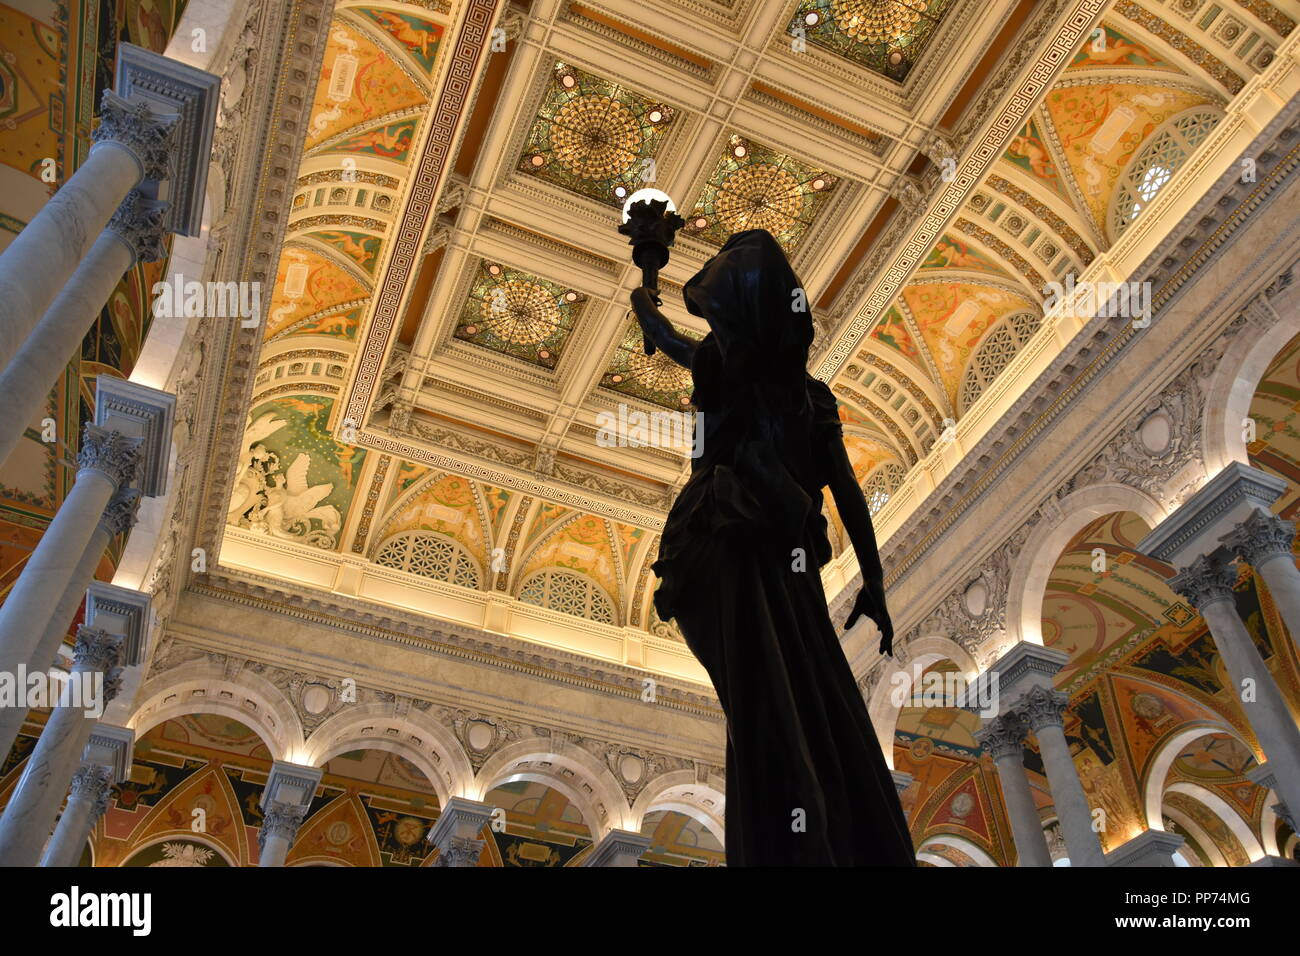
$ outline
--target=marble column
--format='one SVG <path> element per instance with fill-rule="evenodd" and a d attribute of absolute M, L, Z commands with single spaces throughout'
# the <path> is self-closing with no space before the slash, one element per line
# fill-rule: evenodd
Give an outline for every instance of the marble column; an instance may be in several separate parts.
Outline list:
<path fill-rule="evenodd" d="M 439 816 L 427 838 L 428 842 L 438 849 L 439 853 L 433 865 L 440 867 L 476 867 L 485 843 L 477 837 L 484 826 L 490 821 L 495 808 L 490 805 L 460 797 L 451 797 L 440 811 Z"/>
<path fill-rule="evenodd" d="M 0 671 L 18 675 L 23 670 L 44 668 L 50 661 L 34 659 L 36 649 L 69 585 L 84 589 L 88 581 L 73 579 L 104 511 L 118 489 L 133 484 L 140 462 L 141 440 L 87 422 L 78 458 L 79 469 L 75 483 L 0 608 Z"/>
<path fill-rule="evenodd" d="M 1042 687 L 1033 687 L 1014 706 L 1016 714 L 1034 734 L 1037 739 L 1062 832 L 1069 852 L 1071 865 L 1077 867 L 1104 865 L 1104 856 L 1099 837 L 1093 826 L 1091 810 L 1063 732 L 1063 714 L 1069 699 L 1065 694 Z"/>
<path fill-rule="evenodd" d="M 57 706 L 53 709 L 10 800 L 0 818 L 0 866 L 35 866 L 38 862 L 65 793 L 82 755 L 98 713 L 116 694 L 118 687 L 116 671 L 121 662 L 124 637 L 102 629 L 83 625 L 79 630 L 75 647 L 71 677 Z M 102 688 L 92 701 L 82 699 L 81 688 L 88 686 L 92 680 Z"/>
<path fill-rule="evenodd" d="M 33 668 L 46 668 L 52 664 L 85 595 L 84 581 L 92 580 L 99 563 L 113 538 L 127 533 L 135 523 L 140 497 L 138 489 L 120 488 L 104 510 L 85 550 L 37 645 L 32 658 Z M 12 747 L 28 711 L 24 704 L 0 708 L 0 754 L 7 754 Z"/>
<path fill-rule="evenodd" d="M 27 428 L 40 413 L 50 389 L 80 345 L 124 273 L 138 262 L 153 262 L 165 257 L 163 218 L 169 204 L 146 198 L 139 190 L 132 190 L 120 205 L 90 251 L 23 344 L 13 361 L 0 372 L 0 408 L 7 409 L 0 427 L 0 463 L 6 461 Z"/>
<path fill-rule="evenodd" d="M 0 255 L 0 369 L 7 368 L 30 332 L 84 256 L 88 243 L 98 236 L 113 213 L 132 188 L 145 181 L 159 181 L 168 175 L 170 149 L 179 115 L 163 112 L 142 97 L 129 101 L 106 89 L 101 104 L 101 121 L 92 135 L 93 143 L 87 159 Z"/>
<path fill-rule="evenodd" d="M 69 797 L 41 860 L 41 867 L 75 867 L 80 860 L 93 826 L 106 811 L 110 801 L 113 782 L 111 768 L 94 763 L 83 763 L 74 773 Z"/>
<path fill-rule="evenodd" d="M 1267 791 L 1277 792 L 1277 785 L 1271 763 L 1265 762 L 1249 770 L 1246 775 L 1249 780 Z M 1270 808 L 1293 832 L 1297 832 L 1297 821 L 1284 802 L 1274 803 Z"/>
<path fill-rule="evenodd" d="M 1295 522 L 1283 519 L 1269 512 L 1256 509 L 1227 535 L 1220 539 L 1232 552 L 1254 568 L 1264 580 L 1269 593 L 1277 607 L 1294 643 L 1300 648 L 1300 575 L 1292 549 L 1296 528 Z"/>
<path fill-rule="evenodd" d="M 642 834 L 616 829 L 607 833 L 591 851 L 582 865 L 589 867 L 637 867 L 639 859 L 649 847 L 651 842 L 650 837 Z"/>
<path fill-rule="evenodd" d="M 260 803 L 263 813 L 263 820 L 259 835 L 259 852 L 258 865 L 262 867 L 284 867 L 287 855 L 306 816 L 323 772 L 322 768 L 311 767 L 276 760 L 267 781 Z"/>
<path fill-rule="evenodd" d="M 1023 765 L 1023 749 L 1028 729 L 1015 713 L 1011 713 L 990 719 L 975 736 L 994 761 L 1017 852 L 1017 867 L 1050 867 L 1052 862 L 1040 819 Z"/>
<path fill-rule="evenodd" d="M 1238 570 L 1220 559 L 1200 556 L 1187 568 L 1169 580 L 1169 586 L 1196 607 L 1206 622 L 1242 708 L 1273 770 L 1277 793 L 1287 807 L 1300 807 L 1300 732 L 1283 695 L 1237 611 L 1233 592 Z"/>

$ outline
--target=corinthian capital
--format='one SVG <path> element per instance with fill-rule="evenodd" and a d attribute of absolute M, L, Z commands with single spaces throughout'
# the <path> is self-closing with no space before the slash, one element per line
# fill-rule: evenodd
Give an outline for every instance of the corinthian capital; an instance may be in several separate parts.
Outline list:
<path fill-rule="evenodd" d="M 1232 589 L 1237 577 L 1236 569 L 1218 560 L 1202 555 L 1185 570 L 1171 578 L 1167 582 L 1171 589 L 1185 598 L 1199 611 L 1217 601 L 1232 600 Z"/>
<path fill-rule="evenodd" d="M 128 437 L 120 432 L 104 428 L 87 421 L 84 427 L 81 445 L 78 456 L 79 469 L 99 471 L 119 488 L 127 487 L 134 483 L 141 456 L 141 439 Z"/>
<path fill-rule="evenodd" d="M 164 201 L 147 199 L 137 190 L 131 190 L 105 227 L 128 248 L 133 258 L 133 263 L 158 261 L 166 257 L 164 217 L 170 205 Z"/>
<path fill-rule="evenodd" d="M 109 672 L 120 663 L 123 639 L 120 635 L 113 634 L 101 628 L 92 627 L 82 624 L 78 629 L 73 651 L 73 667 L 82 670 Z"/>
<path fill-rule="evenodd" d="M 436 867 L 476 867 L 484 845 L 484 841 L 465 837 L 451 837 L 440 850 L 437 858 L 432 865 Z"/>
<path fill-rule="evenodd" d="M 264 852 L 266 839 L 270 836 L 281 836 L 291 845 L 305 817 L 308 807 L 304 805 L 290 805 L 282 803 L 274 803 L 264 811 L 263 822 L 259 832 L 259 850 Z"/>
<path fill-rule="evenodd" d="M 1017 714 L 1031 730 L 1035 732 L 1048 727 L 1062 727 L 1064 712 L 1069 699 L 1066 694 L 1040 686 L 1035 686 L 1025 693 L 1015 708 Z"/>
<path fill-rule="evenodd" d="M 146 100 L 127 100 L 106 88 L 101 99 L 101 121 L 91 136 L 95 145 L 110 144 L 129 152 L 140 166 L 142 180 L 160 181 L 167 178 L 169 173 L 169 159 L 178 119 L 177 115 L 157 112 Z"/>
<path fill-rule="evenodd" d="M 1027 735 L 1027 729 L 1023 721 L 1014 713 L 1009 713 L 988 721 L 975 735 L 976 739 L 995 761 L 1006 756 L 1014 756 L 1019 759 L 1023 750 L 1023 745 Z"/>
<path fill-rule="evenodd" d="M 90 804 L 91 810 L 90 818 L 92 822 L 102 816 L 106 810 L 111 797 L 112 780 L 110 768 L 96 764 L 83 764 L 73 775 L 71 789 L 71 798 L 84 800 Z"/>
<path fill-rule="evenodd" d="M 1246 563 L 1255 567 L 1272 557 L 1281 556 L 1291 557 L 1296 528 L 1296 523 L 1256 508 L 1246 519 L 1220 540 Z"/>
<path fill-rule="evenodd" d="M 137 488 L 119 487 L 100 517 L 100 525 L 112 538 L 129 532 L 135 525 L 142 494 Z"/>

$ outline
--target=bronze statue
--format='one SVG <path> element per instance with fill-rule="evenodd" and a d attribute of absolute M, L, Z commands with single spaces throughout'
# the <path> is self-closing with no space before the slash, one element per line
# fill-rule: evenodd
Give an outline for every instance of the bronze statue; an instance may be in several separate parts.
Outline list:
<path fill-rule="evenodd" d="M 813 328 L 803 289 L 775 238 L 764 229 L 735 233 L 682 290 L 687 310 L 705 319 L 712 331 L 698 343 L 679 334 L 657 308 L 655 291 L 644 286 L 632 292 L 631 303 L 648 340 L 692 373 L 703 443 L 687 483 L 669 513 L 654 569 L 661 582 L 654 601 L 662 619 L 675 618 L 690 648 L 710 675 L 728 720 L 726 846 L 728 865 L 915 865 L 913 846 L 889 770 L 832 624 L 818 569 L 831 558 L 821 491 L 828 486 L 862 568 L 863 584 L 847 623 L 865 614 L 880 628 L 882 653 L 891 651 L 892 632 L 871 516 L 845 450 L 836 402 L 828 387 L 805 372 Z"/>

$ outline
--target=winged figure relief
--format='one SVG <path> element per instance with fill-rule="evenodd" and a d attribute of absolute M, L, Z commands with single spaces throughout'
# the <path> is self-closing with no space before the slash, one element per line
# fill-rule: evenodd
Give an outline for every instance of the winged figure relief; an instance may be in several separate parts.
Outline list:
<path fill-rule="evenodd" d="M 279 476 L 273 476 L 268 480 L 266 518 L 272 530 L 294 535 L 306 535 L 312 530 L 312 519 L 319 520 L 327 533 L 335 534 L 341 526 L 341 513 L 333 506 L 319 504 L 333 492 L 333 483 L 327 483 L 310 486 L 307 477 L 310 458 L 306 453 L 299 453 L 287 471 Z"/>

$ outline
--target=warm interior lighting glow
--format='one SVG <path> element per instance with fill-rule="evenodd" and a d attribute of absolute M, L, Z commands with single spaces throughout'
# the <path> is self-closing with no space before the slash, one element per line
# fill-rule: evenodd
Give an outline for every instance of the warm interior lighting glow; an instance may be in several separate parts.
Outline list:
<path fill-rule="evenodd" d="M 661 200 L 667 203 L 667 212 L 676 212 L 677 208 L 670 196 L 660 190 L 653 188 L 645 188 L 636 191 L 627 198 L 623 206 L 622 221 L 627 222 L 630 217 L 630 207 L 636 203 L 643 201 Z"/>

